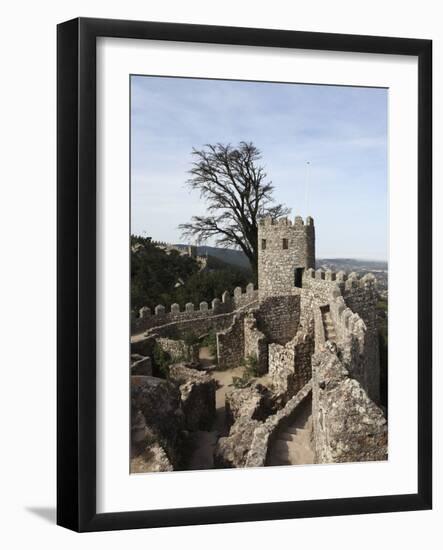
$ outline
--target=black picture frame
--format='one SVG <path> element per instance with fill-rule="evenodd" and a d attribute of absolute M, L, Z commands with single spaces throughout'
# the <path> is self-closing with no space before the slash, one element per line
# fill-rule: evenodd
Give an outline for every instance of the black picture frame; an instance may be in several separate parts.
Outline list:
<path fill-rule="evenodd" d="M 76 532 L 296 518 L 430 509 L 432 505 L 432 196 L 431 176 L 432 172 L 432 44 L 431 40 L 349 35 L 151 22 L 80 18 L 58 24 L 57 35 L 58 60 L 57 94 L 58 272 L 57 437 L 57 523 Z M 107 37 L 273 47 L 352 52 L 408 55 L 418 57 L 418 407 L 418 490 L 416 494 L 219 506 L 97 514 L 96 508 L 96 173 L 96 37 Z"/>

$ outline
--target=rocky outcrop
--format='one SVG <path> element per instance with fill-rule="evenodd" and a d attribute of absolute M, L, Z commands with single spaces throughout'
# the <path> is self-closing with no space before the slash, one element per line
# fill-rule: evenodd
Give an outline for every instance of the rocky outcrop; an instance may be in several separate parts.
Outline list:
<path fill-rule="evenodd" d="M 209 430 L 214 422 L 216 410 L 215 396 L 216 388 L 216 383 L 208 374 L 191 369 L 181 364 L 170 366 L 169 373 L 169 379 L 179 385 L 181 397 L 186 429 L 191 431 L 202 430 Z"/>
<path fill-rule="evenodd" d="M 131 375 L 152 376 L 152 361 L 150 357 L 146 357 L 139 354 L 131 354 Z"/>
<path fill-rule="evenodd" d="M 263 420 L 273 412 L 275 408 L 275 403 L 274 396 L 267 387 L 260 383 L 254 382 L 244 388 L 235 388 L 230 390 L 226 393 L 225 404 L 225 408 L 228 425 L 232 425 L 241 417 L 257 420 Z"/>
<path fill-rule="evenodd" d="M 131 458 L 131 473 L 159 472 L 172 471 L 173 467 L 163 448 L 157 443 L 152 443 L 145 448 L 143 452 Z"/>
<path fill-rule="evenodd" d="M 218 440 L 214 455 L 214 463 L 217 468 L 236 468 L 245 466 L 255 431 L 269 415 L 275 412 L 276 404 L 273 395 L 267 387 L 256 382 L 244 388 L 233 389 L 226 394 L 226 408 L 227 421 L 230 426 L 229 435 Z"/>
<path fill-rule="evenodd" d="M 156 435 L 147 425 L 142 411 L 136 411 L 132 420 L 131 435 L 131 473 L 170 471 L 174 469 L 163 447 L 158 443 Z"/>
<path fill-rule="evenodd" d="M 183 431 L 185 427 L 185 417 L 181 405 L 181 398 L 179 389 L 175 384 L 166 380 L 149 376 L 131 376 L 131 406 L 132 428 L 133 437 L 137 444 L 135 451 L 141 452 L 144 445 L 150 445 L 156 443 L 163 448 L 171 464 L 176 465 L 180 459 L 180 451 L 183 441 Z"/>
<path fill-rule="evenodd" d="M 253 420 L 247 417 L 239 417 L 231 428 L 228 437 L 223 437 L 219 439 L 214 452 L 214 465 L 218 468 L 237 468 L 246 466 L 246 462 L 248 454 L 255 431 L 260 424 L 258 420 Z"/>

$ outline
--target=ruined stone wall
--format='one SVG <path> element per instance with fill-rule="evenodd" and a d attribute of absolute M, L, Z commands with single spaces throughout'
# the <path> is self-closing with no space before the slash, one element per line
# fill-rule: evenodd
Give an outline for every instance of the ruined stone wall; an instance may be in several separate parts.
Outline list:
<path fill-rule="evenodd" d="M 287 399 L 296 394 L 311 378 L 311 357 L 314 351 L 314 339 L 312 333 L 307 333 L 300 331 L 293 339 L 284 346 L 273 343 L 269 345 L 269 375 L 272 380 L 274 391 L 278 394 L 283 396 Z"/>
<path fill-rule="evenodd" d="M 331 463 L 387 460 L 387 442 L 388 434 L 386 420 L 381 409 L 370 399 L 358 381 L 351 377 L 337 354 L 328 349 L 314 355 L 312 361 L 312 386 L 313 404 L 312 408 L 315 450 L 317 463 Z"/>
<path fill-rule="evenodd" d="M 244 356 L 244 348 L 245 344 L 244 335 L 244 319 L 245 313 L 239 313 L 234 315 L 232 323 L 227 329 L 216 334 L 217 342 L 217 346 L 218 368 L 221 370 L 238 367 L 242 363 Z"/>
<path fill-rule="evenodd" d="M 211 317 L 225 313 L 230 313 L 237 309 L 251 305 L 258 300 L 258 291 L 254 289 L 253 285 L 251 282 L 246 288 L 244 293 L 240 287 L 236 287 L 232 296 L 227 290 L 223 293 L 221 299 L 217 298 L 213 298 L 210 308 L 207 302 L 203 301 L 196 306 L 192 303 L 187 303 L 184 310 L 180 310 L 180 306 L 176 303 L 171 305 L 170 311 L 167 312 L 163 305 L 157 305 L 153 313 L 149 307 L 142 307 L 138 313 L 138 317 L 131 319 L 131 334 L 139 334 L 147 330 L 160 326 L 174 322 L 180 322 Z"/>
<path fill-rule="evenodd" d="M 244 357 L 248 358 L 249 356 L 256 357 L 257 361 L 257 370 L 260 375 L 264 374 L 268 372 L 268 347 L 267 340 L 264 334 L 257 329 L 257 320 L 252 312 L 244 317 Z"/>
<path fill-rule="evenodd" d="M 160 338 L 162 337 L 156 339 L 157 344 L 168 354 L 174 362 L 187 361 L 198 361 L 198 346 L 187 346 L 184 340 L 178 339 L 176 340 L 168 338 Z"/>
<path fill-rule="evenodd" d="M 274 221 L 269 218 L 261 220 L 258 229 L 258 282 L 260 299 L 269 296 L 286 295 L 292 293 L 295 286 L 295 268 L 301 268 L 306 269 L 315 267 L 315 235 L 313 219 L 308 217 L 305 224 L 301 217 L 296 217 L 293 225 L 290 219 L 284 218 Z"/>
<path fill-rule="evenodd" d="M 269 341 L 275 342 L 283 345 L 294 337 L 299 327 L 300 319 L 300 294 L 294 295 L 267 297 L 260 302 L 260 306 L 256 315 L 258 329 L 263 332 Z"/>

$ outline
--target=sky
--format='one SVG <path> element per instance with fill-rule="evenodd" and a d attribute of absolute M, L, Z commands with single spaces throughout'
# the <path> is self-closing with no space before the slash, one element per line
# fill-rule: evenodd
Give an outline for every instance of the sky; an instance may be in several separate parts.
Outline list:
<path fill-rule="evenodd" d="M 296 84 L 139 76 L 131 76 L 131 232 L 171 243 L 184 243 L 177 225 L 190 220 L 193 215 L 204 214 L 206 209 L 197 192 L 188 190 L 186 183 L 192 160 L 192 148 L 200 148 L 209 143 L 237 144 L 241 141 L 252 141 L 262 152 L 261 162 L 274 186 L 275 200 L 291 208 L 291 217 L 312 215 L 316 229 L 316 256 L 322 258 L 353 258 L 387 260 L 388 237 L 387 150 L 387 115 L 388 89 Z"/>

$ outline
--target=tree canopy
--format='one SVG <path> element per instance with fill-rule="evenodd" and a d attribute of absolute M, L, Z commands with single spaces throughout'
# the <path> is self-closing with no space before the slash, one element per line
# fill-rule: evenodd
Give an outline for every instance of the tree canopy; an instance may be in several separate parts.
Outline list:
<path fill-rule="evenodd" d="M 157 304 L 163 304 L 168 310 L 172 303 L 178 303 L 183 310 L 186 303 L 191 302 L 197 306 L 202 300 L 210 303 L 213 298 L 220 298 L 223 292 L 227 289 L 231 294 L 236 286 L 245 287 L 251 280 L 251 274 L 249 270 L 231 265 L 210 256 L 207 259 L 207 267 L 202 270 L 197 261 L 193 258 L 185 256 L 174 250 L 168 252 L 158 247 L 148 238 L 137 236 L 131 236 L 131 309 L 137 311 L 144 306 L 148 306 L 153 310 Z"/>
<path fill-rule="evenodd" d="M 274 188 L 261 164 L 261 152 L 254 144 L 241 141 L 236 147 L 219 143 L 213 145 L 209 144 L 200 149 L 193 149 L 192 153 L 194 160 L 187 183 L 190 188 L 199 192 L 201 197 L 207 204 L 207 215 L 193 216 L 190 222 L 179 225 L 184 237 L 194 239 L 198 242 L 203 242 L 213 238 L 218 246 L 240 248 L 248 258 L 255 276 L 257 272 L 258 251 L 257 232 L 259 219 L 267 216 L 276 219 L 289 213 L 290 209 L 281 204 L 275 203 L 273 196 Z"/>

